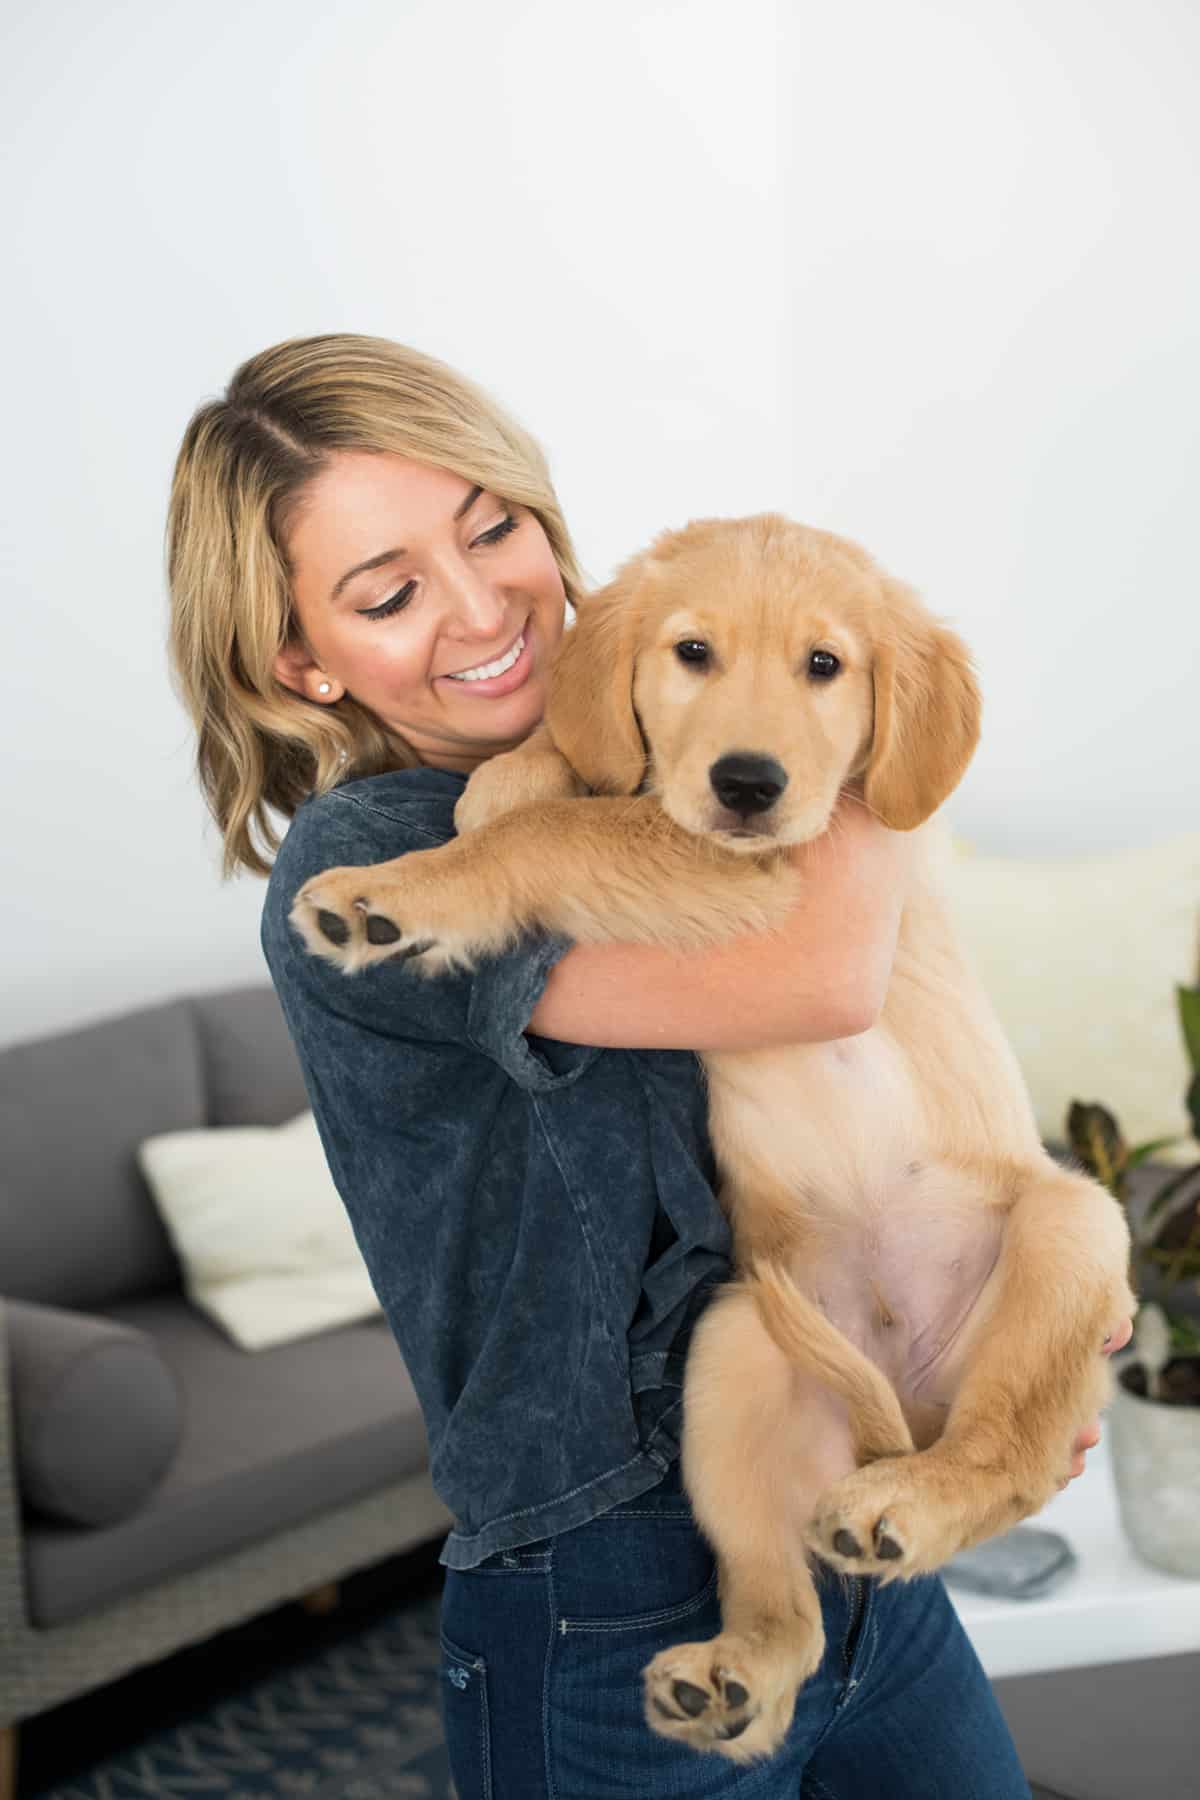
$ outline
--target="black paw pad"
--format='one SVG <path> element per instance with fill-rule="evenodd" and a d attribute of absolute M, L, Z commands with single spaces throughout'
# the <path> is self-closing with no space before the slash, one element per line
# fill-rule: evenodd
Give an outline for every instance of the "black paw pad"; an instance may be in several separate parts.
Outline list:
<path fill-rule="evenodd" d="M 843 1528 L 834 1533 L 833 1546 L 842 1555 L 848 1557 L 859 1557 L 863 1553 L 858 1541 L 850 1531 Z"/>
<path fill-rule="evenodd" d="M 747 1730 L 752 1721 L 749 1717 L 722 1727 L 719 1735 L 724 1742 L 737 1738 Z"/>
<path fill-rule="evenodd" d="M 367 919 L 365 930 L 368 942 L 374 945 L 383 945 L 397 941 L 401 935 L 400 928 L 389 919 L 381 915 L 370 914 Z"/>
<path fill-rule="evenodd" d="M 889 1534 L 886 1516 L 877 1523 L 874 1535 L 876 1556 L 884 1560 L 897 1560 L 903 1555 L 902 1546 Z"/>
<path fill-rule="evenodd" d="M 326 910 L 319 910 L 317 916 L 317 924 L 323 935 L 335 945 L 342 946 L 350 939 L 350 928 L 346 921 L 334 912 Z"/>
<path fill-rule="evenodd" d="M 749 1699 L 749 1693 L 741 1683 L 732 1681 L 725 1684 L 724 1695 L 727 1704 L 734 1707 L 740 1707 L 746 1704 Z"/>
<path fill-rule="evenodd" d="M 673 1683 L 672 1691 L 675 1701 L 689 1717 L 696 1718 L 709 1704 L 709 1696 L 700 1686 L 681 1680 Z"/>

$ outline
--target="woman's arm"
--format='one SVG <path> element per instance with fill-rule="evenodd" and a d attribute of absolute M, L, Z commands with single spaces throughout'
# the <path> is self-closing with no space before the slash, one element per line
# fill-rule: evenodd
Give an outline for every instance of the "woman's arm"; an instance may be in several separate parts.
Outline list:
<path fill-rule="evenodd" d="M 679 953 L 645 945 L 577 945 L 557 962 L 530 1020 L 529 1031 L 564 1042 L 619 1048 L 736 1050 L 849 1036 L 868 1029 L 881 1010 L 886 993 L 913 852 L 913 834 L 893 833 L 878 823 L 859 800 L 844 795 L 828 831 L 791 854 L 805 877 L 800 899 L 779 931 L 750 935 L 702 952 Z"/>

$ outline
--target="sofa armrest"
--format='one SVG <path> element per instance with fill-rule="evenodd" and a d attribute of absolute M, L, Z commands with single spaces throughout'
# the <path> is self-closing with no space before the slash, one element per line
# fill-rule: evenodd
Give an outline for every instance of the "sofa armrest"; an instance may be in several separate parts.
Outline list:
<path fill-rule="evenodd" d="M 22 1548 L 21 1510 L 16 1471 L 16 1458 L 7 1327 L 7 1301 L 0 1295 L 0 1646 L 16 1645 L 29 1629 Z"/>
<path fill-rule="evenodd" d="M 15 1467 L 15 1485 L 21 1502 L 45 1516 L 74 1525 L 95 1526 L 113 1524 L 137 1510 L 164 1475 L 176 1452 L 181 1434 L 181 1405 L 175 1380 L 149 1334 L 102 1317 L 11 1299 L 4 1306 L 11 1418 L 10 1441 Z"/>

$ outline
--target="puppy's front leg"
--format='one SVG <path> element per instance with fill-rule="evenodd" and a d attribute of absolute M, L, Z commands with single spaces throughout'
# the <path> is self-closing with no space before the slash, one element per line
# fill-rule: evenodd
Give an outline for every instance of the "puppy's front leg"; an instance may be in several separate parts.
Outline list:
<path fill-rule="evenodd" d="M 558 931 L 578 942 L 631 941 L 690 949 L 782 923 L 801 878 L 784 856 L 737 856 L 680 830 L 652 798 L 589 797 L 523 808 L 444 846 L 371 866 L 332 869 L 308 882 L 295 901 L 290 918 L 310 949 L 349 972 L 395 956 L 411 957 L 423 972 L 471 965 L 480 955 L 493 954 L 530 926 Z"/>

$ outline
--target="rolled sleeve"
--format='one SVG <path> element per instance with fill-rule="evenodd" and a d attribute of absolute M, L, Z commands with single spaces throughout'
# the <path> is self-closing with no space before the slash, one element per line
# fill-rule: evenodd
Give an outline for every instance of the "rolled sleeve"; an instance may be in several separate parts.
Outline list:
<path fill-rule="evenodd" d="M 345 793 L 334 792 L 300 810 L 289 831 L 272 874 L 263 919 L 263 947 L 282 1000 L 306 994 L 310 1008 L 354 1020 L 373 1032 L 415 1042 L 456 1043 L 491 1058 L 522 1091 L 545 1093 L 574 1083 L 604 1051 L 527 1034 L 526 1029 L 554 966 L 573 945 L 568 937 L 532 930 L 500 953 L 482 959 L 471 972 L 449 971 L 430 976 L 399 963 L 384 962 L 350 976 L 306 952 L 288 917 L 291 901 L 306 880 L 326 867 L 383 861 L 409 850 L 434 847 L 453 838 L 453 800 L 461 784 L 410 800 L 397 778 L 383 777 Z"/>
<path fill-rule="evenodd" d="M 472 976 L 467 1012 L 467 1027 L 472 1042 L 500 1065 L 524 1091 L 545 1092 L 574 1083 L 601 1052 L 594 1047 L 569 1044 L 527 1033 L 527 1024 L 540 999 L 552 969 L 573 943 L 565 937 L 541 933 L 527 935 L 511 950 L 480 964 Z"/>

